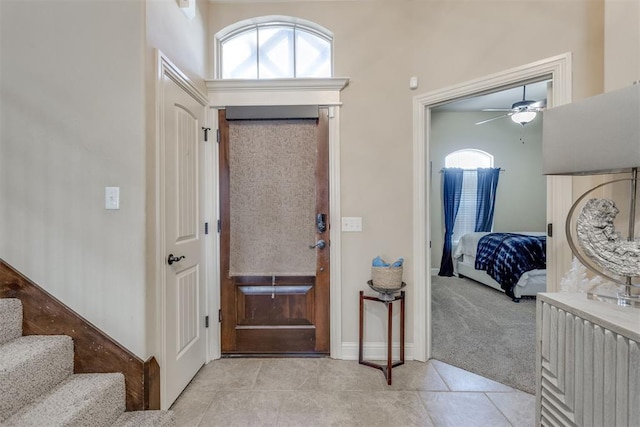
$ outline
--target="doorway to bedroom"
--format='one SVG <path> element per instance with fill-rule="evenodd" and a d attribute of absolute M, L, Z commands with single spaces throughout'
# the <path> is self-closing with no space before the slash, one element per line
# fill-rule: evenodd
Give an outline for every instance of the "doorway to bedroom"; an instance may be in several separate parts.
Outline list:
<path fill-rule="evenodd" d="M 552 89 L 547 92 L 547 108 L 571 102 L 571 53 L 566 53 L 534 62 L 414 97 L 413 107 L 414 129 L 414 258 L 424 262 L 416 262 L 414 270 L 415 294 L 415 332 L 417 337 L 414 350 L 415 358 L 422 361 L 432 358 L 433 325 L 432 312 L 432 281 L 431 268 L 436 266 L 431 266 L 431 251 L 435 246 L 431 241 L 432 237 L 430 204 L 440 201 L 440 193 L 432 194 L 432 177 L 439 173 L 431 160 L 431 144 L 432 110 L 440 106 L 453 102 L 545 80 L 550 80 Z M 547 188 L 546 213 L 546 223 L 561 229 L 572 200 L 572 181 L 563 177 L 546 177 Z M 563 233 L 554 233 L 552 238 L 547 240 L 546 268 L 547 272 L 547 291 L 552 292 L 557 291 L 561 276 L 570 268 L 571 254 Z M 503 295 L 502 301 L 507 302 L 513 306 L 519 306 Z M 484 286 L 477 286 L 478 289 L 493 290 Z M 469 309 L 474 310 L 475 306 L 470 304 Z M 492 365 L 498 363 L 493 359 Z M 520 140 L 515 144 L 523 144 Z M 422 343 L 420 337 L 425 337 Z"/>
<path fill-rule="evenodd" d="M 475 265 L 479 240 L 493 232 L 502 241 L 508 233 L 520 233 L 546 239 L 546 177 L 542 175 L 542 125 L 550 79 L 542 79 L 489 93 L 446 103 L 431 109 L 430 144 L 431 173 L 429 179 L 430 188 L 431 281 L 432 341 L 431 354 L 433 358 L 529 393 L 535 393 L 535 297 L 524 296 L 546 290 L 545 268 L 529 272 L 519 279 L 522 283 L 516 287 L 517 298 L 508 296 L 496 280 Z M 524 101 L 537 105 L 535 117 L 525 124 L 514 122 L 512 105 Z M 454 180 L 458 180 L 458 191 L 451 191 Z M 502 283 L 508 278 L 497 277 Z"/>
<path fill-rule="evenodd" d="M 445 229 L 452 231 L 451 248 L 454 252 L 464 234 L 476 231 L 546 233 L 546 178 L 542 173 L 542 125 L 550 79 L 544 79 L 537 82 L 521 85 L 487 94 L 446 103 L 431 109 L 430 146 L 431 173 L 429 178 L 430 186 L 431 267 L 441 272 L 448 269 L 440 268 L 445 240 Z M 513 121 L 512 105 L 519 103 L 526 89 L 526 99 L 538 105 L 534 118 L 524 125 Z M 443 194 L 443 181 L 450 176 L 451 168 L 463 169 L 459 173 L 461 182 L 459 195 Z M 449 203 L 452 197 L 456 197 L 455 213 L 446 218 L 442 203 L 445 195 Z M 478 168 L 493 168 L 493 176 L 479 174 Z M 443 275 L 448 276 L 451 271 L 444 271 Z M 453 217 L 455 223 L 447 224 Z M 483 183 L 494 186 L 487 188 Z"/>

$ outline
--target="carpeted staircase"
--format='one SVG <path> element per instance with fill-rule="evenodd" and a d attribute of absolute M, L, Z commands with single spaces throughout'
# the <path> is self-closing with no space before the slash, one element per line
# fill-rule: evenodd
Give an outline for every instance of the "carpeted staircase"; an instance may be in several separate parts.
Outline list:
<path fill-rule="evenodd" d="M 73 374 L 73 342 L 71 337 L 61 335 L 37 336 L 22 336 L 22 302 L 18 299 L 6 298 L 0 300 L 0 426 L 155 426 L 173 426 L 175 422 L 171 411 L 143 411 L 125 412 L 125 389 L 124 376 L 120 373 Z"/>

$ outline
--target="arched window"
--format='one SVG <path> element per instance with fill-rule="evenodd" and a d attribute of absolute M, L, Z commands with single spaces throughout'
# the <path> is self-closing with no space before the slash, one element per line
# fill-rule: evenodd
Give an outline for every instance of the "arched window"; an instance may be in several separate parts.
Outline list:
<path fill-rule="evenodd" d="M 476 168 L 492 168 L 494 159 L 491 154 L 477 149 L 463 149 L 448 154 L 445 158 L 445 167 L 460 168 L 464 169 L 463 185 L 461 198 L 458 213 L 456 217 L 452 239 L 452 243 L 454 247 L 458 242 L 461 236 L 467 233 L 473 232 L 475 228 L 476 212 L 477 177 Z"/>
<path fill-rule="evenodd" d="M 486 152 L 475 149 L 462 149 L 448 154 L 445 158 L 445 167 L 455 167 L 465 169 L 472 169 L 493 167 L 493 156 Z"/>
<path fill-rule="evenodd" d="M 332 48 L 333 36 L 330 31 L 312 22 L 284 16 L 268 16 L 239 22 L 220 31 L 216 36 L 216 77 L 224 79 L 260 79 L 283 78 L 325 77 L 332 77 Z"/>

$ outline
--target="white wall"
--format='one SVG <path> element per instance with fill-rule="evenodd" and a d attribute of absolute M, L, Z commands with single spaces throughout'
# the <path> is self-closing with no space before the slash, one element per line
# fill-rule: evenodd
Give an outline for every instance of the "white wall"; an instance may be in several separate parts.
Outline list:
<path fill-rule="evenodd" d="M 1 66 L 0 86 L 0 257 L 137 354 L 144 355 L 145 259 L 145 198 L 144 95 L 143 67 L 144 41 L 141 35 L 144 22 L 144 5 L 140 2 L 105 1 L 88 2 L 66 1 L 0 1 Z M 120 210 L 104 210 L 104 186 L 120 186 Z"/>
<path fill-rule="evenodd" d="M 162 49 L 201 88 L 208 65 L 207 25 L 208 1 L 199 0 L 195 19 L 189 20 L 180 11 L 175 0 L 3 1 L 0 7 L 0 257 L 143 359 L 158 352 L 155 346 L 155 281 L 152 256 L 155 243 L 155 168 L 155 73 L 154 48 Z M 104 206 L 104 186 L 119 186 L 121 190 L 121 209 L 107 212 Z"/>
<path fill-rule="evenodd" d="M 573 52 L 573 97 L 579 99 L 598 92 L 602 85 L 602 3 L 595 1 L 550 2 L 528 1 L 511 2 L 495 1 L 471 2 L 436 0 L 407 2 L 387 1 L 342 1 L 212 3 L 210 7 L 210 35 L 235 22 L 253 17 L 276 14 L 295 16 L 315 22 L 331 30 L 335 37 L 335 76 L 350 76 L 349 86 L 341 93 L 341 194 L 342 216 L 363 216 L 363 232 L 342 234 L 342 333 L 344 342 L 356 343 L 358 335 L 358 291 L 367 288 L 371 260 L 376 254 L 391 259 L 403 256 L 407 259 L 404 278 L 407 283 L 407 342 L 413 342 L 412 268 L 414 262 L 425 262 L 412 259 L 412 96 L 424 93 L 566 52 Z M 418 91 L 408 89 L 409 76 L 418 76 L 420 83 Z M 518 34 L 527 33 L 525 49 Z M 371 340 L 384 341 L 383 330 Z"/>
<path fill-rule="evenodd" d="M 604 48 L 603 67 L 604 75 L 602 92 L 609 92 L 627 87 L 640 80 L 640 2 L 636 0 L 604 0 L 604 25 L 603 32 Z M 573 198 L 576 199 L 595 186 L 611 180 L 631 177 L 630 173 L 625 175 L 602 175 L 578 177 L 573 177 Z M 603 187 L 590 195 L 594 197 L 602 197 L 614 199 L 619 202 L 628 198 L 628 182 L 623 182 Z M 625 235 L 628 222 L 628 208 L 623 208 L 616 218 L 616 229 Z M 636 213 L 640 221 L 640 210 Z"/>
<path fill-rule="evenodd" d="M 636 82 L 640 82 L 640 0 L 605 0 L 604 63 L 604 93 L 627 87 Z M 623 236 L 627 235 L 629 216 L 628 208 L 621 201 L 629 199 L 629 188 L 628 181 L 603 187 L 604 197 L 611 198 L 618 202 L 621 211 L 616 218 L 616 228 Z M 629 174 L 625 176 L 619 175 L 610 175 L 594 177 L 590 180 L 591 186 L 610 180 L 632 176 Z M 640 209 L 636 214 L 636 231 L 640 226 Z"/>
<path fill-rule="evenodd" d="M 440 171 L 444 166 L 444 159 L 447 154 L 461 149 L 470 148 L 486 151 L 494 156 L 494 166 L 504 169 L 500 176 L 498 185 L 494 218 L 494 231 L 500 232 L 519 231 L 545 231 L 546 215 L 546 177 L 542 175 L 542 128 L 543 114 L 539 114 L 535 120 L 523 127 L 514 123 L 508 117 L 478 125 L 474 123 L 494 117 L 501 113 L 475 112 L 442 112 L 432 111 L 431 146 L 432 171 L 431 176 L 431 204 L 430 208 L 432 249 L 431 254 L 432 268 L 438 268 L 441 261 L 444 231 L 442 196 L 442 175 Z"/>
<path fill-rule="evenodd" d="M 640 2 L 636 0 L 604 0 L 605 12 L 604 53 L 605 91 L 610 91 L 629 86 L 636 81 L 640 81 Z"/>
<path fill-rule="evenodd" d="M 335 32 L 335 74 L 352 78 L 342 97 L 342 216 L 363 216 L 364 232 L 343 235 L 343 339 L 349 343 L 357 340 L 357 290 L 366 288 L 371 258 L 378 254 L 391 258 L 406 256 L 405 280 L 409 283 L 408 298 L 411 302 L 412 241 L 411 100 L 415 95 L 569 51 L 574 55 L 574 100 L 602 91 L 603 49 L 603 2 L 583 0 L 569 2 L 505 1 L 462 2 L 440 1 L 398 3 L 393 1 L 265 2 L 235 4 L 198 2 L 198 13 L 209 18 L 186 22 L 173 7 L 174 0 L 2 1 L 0 10 L 0 256 L 140 356 L 147 357 L 153 345 L 150 340 L 155 280 L 149 272 L 148 252 L 153 246 L 153 198 L 150 194 L 153 130 L 153 84 L 150 80 L 150 50 L 158 46 L 193 78 L 205 73 L 212 78 L 208 41 L 222 28 L 241 19 L 270 14 L 293 15 L 319 23 Z M 102 194 L 106 185 L 121 186 L 121 210 L 106 212 Z M 536 29 L 525 50 L 518 36 L 524 27 Z M 407 303 L 407 340 L 412 341 L 412 302 Z M 414 75 L 422 82 L 417 92 L 408 90 L 408 77 Z"/>
<path fill-rule="evenodd" d="M 204 91 L 203 79 L 208 76 L 211 60 L 212 45 L 208 38 L 208 22 L 209 4 L 207 0 L 188 0 L 196 3 L 196 16 L 190 20 L 177 6 L 177 0 L 146 0 L 146 27 L 147 47 L 151 49 L 158 48 L 175 64 L 186 74 L 193 79 L 193 83 Z"/>
<path fill-rule="evenodd" d="M 629 86 L 640 79 L 640 2 L 636 0 L 603 0 L 603 86 L 601 92 L 611 92 Z M 598 175 L 598 176 L 573 177 L 573 194 L 574 200 L 596 185 L 615 179 L 623 178 L 623 175 Z M 628 192 L 627 183 L 618 183 L 611 186 L 606 186 L 593 194 L 594 196 L 611 198 L 622 201 Z M 628 215 L 624 209 L 615 220 L 622 223 L 628 222 Z"/>

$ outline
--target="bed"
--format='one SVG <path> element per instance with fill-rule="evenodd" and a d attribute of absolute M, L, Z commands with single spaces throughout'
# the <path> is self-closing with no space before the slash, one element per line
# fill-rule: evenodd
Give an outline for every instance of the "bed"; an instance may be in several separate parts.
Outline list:
<path fill-rule="evenodd" d="M 452 255 L 454 263 L 454 274 L 460 277 L 467 277 L 503 292 L 517 302 L 524 296 L 534 296 L 539 292 L 546 292 L 546 234 L 542 232 L 521 232 L 499 233 L 473 232 L 463 235 L 454 250 Z"/>

